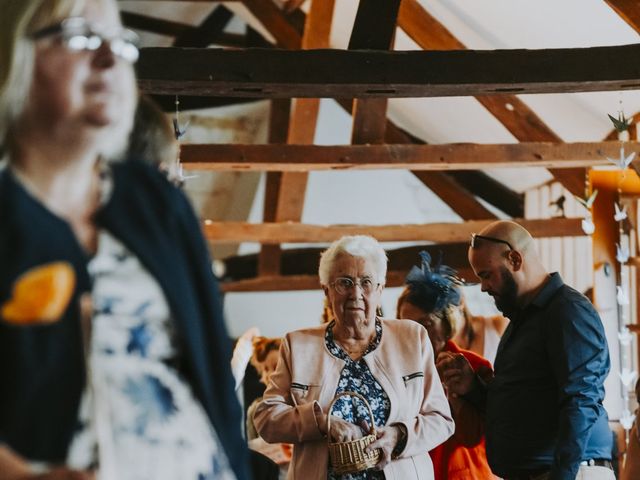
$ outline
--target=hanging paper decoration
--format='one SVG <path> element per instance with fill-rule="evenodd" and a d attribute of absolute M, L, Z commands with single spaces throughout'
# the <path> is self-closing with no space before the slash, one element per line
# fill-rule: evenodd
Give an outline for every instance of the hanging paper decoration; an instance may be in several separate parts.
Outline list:
<path fill-rule="evenodd" d="M 616 295 L 618 305 L 629 305 L 629 300 L 628 295 L 624 288 L 623 287 L 618 285 L 616 288 L 617 292 L 617 297 Z"/>
<path fill-rule="evenodd" d="M 592 220 L 591 216 L 588 216 L 581 221 L 581 225 L 583 232 L 587 235 L 591 235 L 593 234 L 595 230 L 595 226 Z"/>
<path fill-rule="evenodd" d="M 621 209 L 619 205 L 617 202 L 613 204 L 615 209 L 614 220 L 617 222 L 625 220 L 627 217 L 626 206 L 623 206 Z"/>
<path fill-rule="evenodd" d="M 183 172 L 183 167 L 179 156 L 175 163 L 169 167 L 169 176 L 170 180 L 179 186 L 182 186 L 187 179 L 194 178 L 198 175 L 185 176 Z M 184 126 L 181 127 L 179 106 L 180 104 L 179 97 L 176 95 L 175 102 L 175 115 L 172 122 L 173 126 L 175 139 L 178 141 L 186 134 L 190 121 L 188 120 Z"/>
<path fill-rule="evenodd" d="M 617 166 L 620 170 L 624 170 L 628 167 L 635 156 L 635 152 L 633 152 L 626 157 L 625 154 L 624 147 L 620 147 L 620 157 L 617 159 L 613 159 L 609 157 L 605 157 L 608 161 Z"/>
<path fill-rule="evenodd" d="M 179 109 L 179 104 L 180 104 L 178 96 L 176 96 L 175 103 L 176 108 L 175 115 L 173 119 L 174 135 L 176 140 L 180 140 L 186 133 L 190 122 L 188 121 L 182 128 L 180 124 Z"/>
<path fill-rule="evenodd" d="M 619 204 L 622 196 L 622 183 L 624 179 L 626 170 L 635 157 L 635 151 L 626 156 L 624 143 L 629 140 L 629 128 L 631 124 L 630 120 L 626 118 L 621 108 L 617 117 L 608 116 L 618 134 L 618 138 L 622 142 L 619 158 L 615 159 L 607 157 L 608 161 L 622 171 L 618 177 L 617 186 L 617 200 L 614 204 L 614 221 L 618 224 L 619 239 L 616 245 L 616 259 L 621 267 L 615 271 L 620 275 L 617 276 L 616 297 L 618 305 L 618 321 L 621 326 L 618 336 L 620 347 L 619 352 L 621 369 L 618 373 L 622 386 L 622 397 L 624 408 L 619 419 L 621 425 L 627 431 L 631 428 L 636 416 L 630 412 L 629 392 L 638 377 L 638 372 L 628 366 L 628 352 L 634 336 L 627 327 L 628 319 L 626 306 L 630 304 L 627 290 L 628 282 L 625 278 L 625 270 L 622 266 L 628 262 L 630 254 L 628 239 L 625 234 L 625 221 L 628 217 L 626 207 Z"/>
<path fill-rule="evenodd" d="M 609 114 L 607 114 L 618 134 L 618 139 L 621 141 L 629 141 L 629 127 L 630 129 L 632 119 L 627 119 L 624 114 L 623 110 L 619 110 L 617 118 Z"/>
<path fill-rule="evenodd" d="M 628 260 L 630 256 L 629 249 L 627 246 L 622 246 L 618 243 L 616 246 L 616 260 L 621 264 L 625 264 Z"/>
<path fill-rule="evenodd" d="M 618 373 L 618 374 L 623 385 L 627 389 L 634 385 L 638 375 L 639 374 L 635 371 L 625 367 L 622 371 Z"/>
<path fill-rule="evenodd" d="M 597 196 L 598 192 L 596 188 L 588 197 L 583 198 L 576 195 L 574 195 L 575 199 L 587 209 L 590 210 Z"/>
<path fill-rule="evenodd" d="M 620 111 L 618 113 L 618 117 L 616 118 L 609 114 L 607 115 L 612 122 L 617 132 L 620 133 L 628 130 L 631 124 L 631 120 L 626 118 L 625 117 L 624 112 Z"/>
<path fill-rule="evenodd" d="M 635 415 L 625 408 L 623 411 L 619 421 L 625 430 L 630 430 L 632 426 L 635 419 Z"/>
<path fill-rule="evenodd" d="M 619 341 L 622 346 L 629 346 L 633 338 L 632 334 L 626 326 L 625 325 L 619 333 L 618 332 L 618 337 Z"/>

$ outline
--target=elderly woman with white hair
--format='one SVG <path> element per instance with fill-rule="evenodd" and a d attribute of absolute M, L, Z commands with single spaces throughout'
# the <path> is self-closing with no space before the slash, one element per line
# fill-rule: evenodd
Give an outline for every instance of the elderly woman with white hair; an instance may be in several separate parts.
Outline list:
<path fill-rule="evenodd" d="M 433 479 L 433 467 L 427 452 L 443 442 L 453 434 L 454 426 L 448 403 L 435 368 L 432 348 L 426 330 L 418 324 L 378 318 L 377 312 L 385 282 L 387 258 L 384 251 L 376 240 L 367 236 L 347 236 L 333 243 L 322 255 L 319 268 L 320 282 L 336 318 L 327 325 L 288 333 L 281 347 L 279 362 L 253 418 L 258 431 L 267 442 L 287 442 L 295 445 L 288 478 L 321 479 Z M 377 439 L 365 448 L 365 452 L 380 451 L 379 461 L 373 468 L 355 473 L 340 474 L 331 468 L 327 442 L 346 442 L 361 438 L 369 431 L 369 414 L 364 404 L 342 395 L 328 411 L 334 398 L 344 392 L 357 392 L 365 398 L 371 407 Z"/>

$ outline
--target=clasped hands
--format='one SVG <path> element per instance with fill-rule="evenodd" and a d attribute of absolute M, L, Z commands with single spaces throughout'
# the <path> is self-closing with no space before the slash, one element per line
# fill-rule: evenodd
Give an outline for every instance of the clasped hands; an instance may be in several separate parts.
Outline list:
<path fill-rule="evenodd" d="M 436 359 L 436 366 L 441 380 L 446 388 L 448 395 L 456 397 L 464 395 L 470 392 L 473 388 L 476 378 L 476 374 L 467 359 L 461 353 L 445 352 L 441 352 Z"/>

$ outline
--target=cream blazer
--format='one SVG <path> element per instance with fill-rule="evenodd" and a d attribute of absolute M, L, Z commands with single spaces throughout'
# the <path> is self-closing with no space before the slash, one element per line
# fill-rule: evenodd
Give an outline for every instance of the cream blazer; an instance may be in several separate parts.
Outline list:
<path fill-rule="evenodd" d="M 448 402 L 435 367 L 432 348 L 426 329 L 412 321 L 382 320 L 382 336 L 378 348 L 363 357 L 373 375 L 387 393 L 391 406 L 387 424 L 402 423 L 407 427 L 408 437 L 404 451 L 383 470 L 387 480 L 433 480 L 433 466 L 427 452 L 448 439 L 455 429 Z M 325 413 L 336 393 L 340 374 L 346 362 L 330 355 L 324 340 L 326 325 L 293 332 L 286 335 L 280 349 L 280 358 L 263 398 L 256 410 L 254 420 L 258 432 L 268 443 L 282 442 L 294 444 L 293 455 L 287 478 L 291 480 L 326 480 L 328 463 L 327 439 L 320 433 L 314 412 L 314 404 L 318 404 Z"/>

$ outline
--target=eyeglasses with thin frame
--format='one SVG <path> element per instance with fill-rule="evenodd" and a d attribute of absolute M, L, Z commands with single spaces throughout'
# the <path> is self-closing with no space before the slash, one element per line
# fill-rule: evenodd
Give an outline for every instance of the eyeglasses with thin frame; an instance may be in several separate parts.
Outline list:
<path fill-rule="evenodd" d="M 107 36 L 100 32 L 96 31 L 94 27 L 82 17 L 69 17 L 56 24 L 37 31 L 30 36 L 34 40 L 39 40 L 51 37 L 59 37 L 67 49 L 77 52 L 84 51 L 93 51 L 97 50 L 107 41 L 113 54 L 132 64 L 138 60 L 139 56 L 139 36 L 134 32 L 127 29 L 122 29 L 118 34 Z"/>
<path fill-rule="evenodd" d="M 351 278 L 347 277 L 339 277 L 329 284 L 335 289 L 335 291 L 339 294 L 343 295 L 349 292 L 357 285 L 359 286 L 365 295 L 368 295 L 380 285 L 379 283 L 375 283 L 370 277 L 365 277 L 356 282 Z"/>
<path fill-rule="evenodd" d="M 476 248 L 476 244 L 477 240 L 481 240 L 504 244 L 508 246 L 510 250 L 516 250 L 512 246 L 508 241 L 493 237 L 481 235 L 474 233 L 471 236 L 471 240 L 470 244 L 471 248 Z"/>

